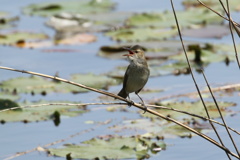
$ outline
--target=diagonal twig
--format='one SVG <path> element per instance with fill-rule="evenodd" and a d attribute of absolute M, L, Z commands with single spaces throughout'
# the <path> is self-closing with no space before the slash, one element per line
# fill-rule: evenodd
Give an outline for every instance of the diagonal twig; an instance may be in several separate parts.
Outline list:
<path fill-rule="evenodd" d="M 229 19 L 223 16 L 219 13 L 213 9 L 208 6 L 200 0 L 197 0 L 199 3 L 210 10 L 215 13 L 222 18 L 223 18 L 228 21 L 229 21 Z M 233 22 L 235 26 L 240 27 L 240 24 L 236 23 L 238 22 L 232 21 Z"/>
<path fill-rule="evenodd" d="M 15 110 L 17 109 L 32 108 L 44 106 L 60 105 L 69 106 L 80 106 L 97 105 L 129 105 L 126 103 L 113 103 L 109 102 L 111 103 L 83 103 L 77 104 L 79 103 L 74 104 L 70 103 L 51 103 L 43 104 L 29 105 L 16 107 L 12 107 L 7 109 L 0 110 L 0 113 L 3 112 Z M 206 118 L 206 117 L 201 116 L 193 113 L 189 113 L 189 112 L 176 109 L 171 107 L 171 108 L 163 106 L 154 105 L 146 104 L 147 107 L 149 107 L 161 109 L 168 110 L 176 112 L 181 113 L 192 116 L 192 117 L 196 117 L 206 121 L 207 120 L 209 120 L 219 125 L 223 126 L 225 125 L 215 120 Z M 227 128 L 231 130 L 234 132 L 239 135 L 240 135 L 240 132 L 230 127 Z"/>
<path fill-rule="evenodd" d="M 233 43 L 234 50 L 235 52 L 235 56 L 238 64 L 239 70 L 240 68 L 240 64 L 238 56 L 238 54 L 235 41 L 232 29 L 232 25 L 234 27 L 239 36 L 240 36 L 240 32 L 236 27 L 232 20 L 231 19 L 229 5 L 228 0 L 227 3 L 228 12 L 226 9 L 222 1 L 220 0 L 219 1 L 223 8 L 230 21 L 229 22 L 229 27 Z"/>
<path fill-rule="evenodd" d="M 229 136 L 236 151 L 239 156 L 240 156 L 239 152 L 234 140 L 231 135 L 231 134 L 228 129 L 226 122 L 223 116 L 216 100 L 215 96 L 214 96 L 210 86 L 205 75 L 204 71 L 202 69 L 202 73 L 205 81 L 210 92 L 216 106 L 220 116 L 222 120 L 226 130 Z"/>

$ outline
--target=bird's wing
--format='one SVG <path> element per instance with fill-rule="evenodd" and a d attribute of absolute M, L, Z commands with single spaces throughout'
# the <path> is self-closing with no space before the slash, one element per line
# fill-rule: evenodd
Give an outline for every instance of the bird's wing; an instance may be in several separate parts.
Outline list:
<path fill-rule="evenodd" d="M 124 78 L 123 84 L 123 88 L 126 88 L 127 83 L 128 79 L 129 71 L 130 65 L 129 65 L 125 73 Z"/>

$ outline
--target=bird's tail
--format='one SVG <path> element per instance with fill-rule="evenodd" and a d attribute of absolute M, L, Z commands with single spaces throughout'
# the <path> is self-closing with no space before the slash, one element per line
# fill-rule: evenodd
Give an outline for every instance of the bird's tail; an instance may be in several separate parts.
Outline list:
<path fill-rule="evenodd" d="M 118 96 L 125 98 L 128 96 L 128 95 L 124 89 L 122 89 L 118 94 Z"/>

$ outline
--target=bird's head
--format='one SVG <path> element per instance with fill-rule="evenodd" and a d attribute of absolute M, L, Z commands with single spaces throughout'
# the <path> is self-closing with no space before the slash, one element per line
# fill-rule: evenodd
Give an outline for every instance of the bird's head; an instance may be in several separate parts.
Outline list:
<path fill-rule="evenodd" d="M 142 47 L 138 45 L 135 45 L 130 48 L 123 48 L 126 49 L 129 53 L 130 54 L 126 54 L 122 56 L 127 56 L 129 59 L 133 61 L 133 60 L 137 60 L 137 61 L 141 60 L 145 60 L 145 58 L 144 51 Z"/>

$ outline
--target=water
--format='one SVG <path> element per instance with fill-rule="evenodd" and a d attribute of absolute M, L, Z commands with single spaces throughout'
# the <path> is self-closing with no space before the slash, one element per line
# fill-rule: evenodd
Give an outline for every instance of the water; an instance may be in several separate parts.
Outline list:
<path fill-rule="evenodd" d="M 99 110 L 90 112 L 74 118 L 62 118 L 59 126 L 55 127 L 52 121 L 25 124 L 20 122 L 18 123 L 7 123 L 0 126 L 1 131 L 0 146 L 0 160 L 18 152 L 24 151 L 47 144 L 60 139 L 64 139 L 76 133 L 87 130 L 91 130 L 55 146 L 59 146 L 66 143 L 78 143 L 96 136 L 114 133 L 108 127 L 121 122 L 124 118 L 133 119 L 139 118 L 139 115 L 129 112 L 125 113 L 113 112 L 106 112 L 104 108 Z M 106 59 L 96 56 L 98 49 L 103 45 L 109 45 L 115 43 L 108 38 L 99 33 L 95 35 L 99 38 L 97 42 L 83 45 L 73 46 L 54 46 L 50 49 L 72 49 L 76 51 L 72 53 L 45 53 L 40 49 L 22 49 L 6 46 L 0 46 L 1 53 L 0 56 L 0 65 L 14 68 L 28 70 L 53 75 L 58 71 L 60 76 L 68 79 L 71 74 L 78 73 L 94 73 L 99 74 L 108 72 L 117 66 L 123 65 L 127 65 L 127 62 L 120 60 L 114 60 Z M 196 136 L 190 139 L 184 138 L 164 139 L 168 145 L 166 150 L 149 159 L 165 159 L 192 160 L 213 159 L 223 160 L 227 159 L 225 153 L 213 145 L 199 137 Z M 182 75 L 177 77 L 173 76 L 154 77 L 150 79 L 146 87 L 151 88 L 163 89 L 166 91 L 156 94 L 151 94 L 151 98 L 143 94 L 144 99 L 150 99 L 173 94 L 193 92 L 196 90 L 190 75 Z M 27 16 L 22 14 L 20 8 L 34 2 L 30 0 L 25 0 L 20 3 L 17 1 L 2 0 L 0 10 L 9 12 L 13 15 L 18 15 L 21 19 L 18 23 L 15 29 L 35 31 L 41 31 L 53 37 L 54 31 L 44 25 L 45 18 Z M 227 84 L 238 83 L 239 75 L 239 71 L 236 63 L 232 62 L 228 67 L 223 63 L 214 63 L 209 65 L 205 70 L 205 72 L 211 85 L 216 86 Z M 157 0 L 146 1 L 142 0 L 132 0 L 131 3 L 126 0 L 115 0 L 118 4 L 115 11 L 132 11 L 136 12 L 172 10 L 169 1 L 161 2 Z M 76 94 L 77 95 L 56 93 L 45 96 L 37 95 L 33 96 L 26 94 L 22 95 L 22 100 L 37 100 L 41 99 L 50 100 L 68 100 L 73 101 L 77 99 L 85 102 L 98 101 L 97 97 L 101 95 L 96 93 Z M 48 157 L 45 152 L 35 152 L 37 151 L 15 158 L 16 160 L 45 159 L 65 159 L 57 157 Z M 6 80 L 11 78 L 29 75 L 10 71 L 0 70 L 0 81 Z M 228 125 L 240 131 L 239 122 L 239 113 L 235 116 L 226 118 Z M 202 90 L 206 85 L 201 74 L 194 72 L 197 82 Z M 84 123 L 89 120 L 100 121 L 112 120 L 109 124 L 100 126 L 91 124 Z M 224 129 L 218 128 L 226 145 L 233 149 Z M 227 36 L 219 40 L 211 39 L 206 42 L 216 42 L 216 43 L 225 42 L 229 43 L 231 37 Z M 224 99 L 230 100 L 237 103 L 239 98 L 238 92 L 232 96 L 225 98 L 220 98 L 220 100 Z M 182 10 L 181 0 L 174 1 L 177 10 Z M 109 91 L 116 93 L 120 90 L 121 86 L 110 87 Z M 240 143 L 239 135 L 233 134 L 237 144 Z M 216 136 L 211 131 L 208 135 L 216 139 Z M 239 112 L 239 105 L 232 109 Z M 33 3 L 41 2 L 44 0 L 38 0 Z M 136 110 L 132 106 L 129 110 Z M 92 106 L 89 108 L 100 107 L 98 106 Z M 207 41 L 202 38 L 203 43 Z M 195 40 L 187 38 L 185 40 Z"/>

